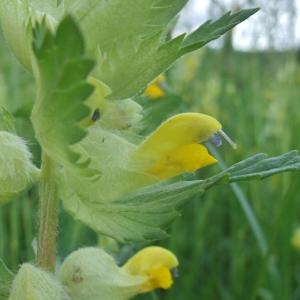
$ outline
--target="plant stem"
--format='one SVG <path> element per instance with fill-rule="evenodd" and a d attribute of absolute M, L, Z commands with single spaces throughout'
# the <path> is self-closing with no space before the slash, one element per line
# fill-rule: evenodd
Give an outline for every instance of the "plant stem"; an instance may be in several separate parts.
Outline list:
<path fill-rule="evenodd" d="M 243 191 L 237 183 L 230 183 L 230 186 L 238 201 L 244 213 L 252 231 L 256 239 L 261 255 L 263 256 L 267 255 L 268 251 L 268 243 L 263 231 L 251 206 L 248 200 Z M 208 145 L 210 152 L 216 157 L 221 168 L 224 171 L 227 167 L 224 161 L 218 151 L 212 146 Z"/>
<path fill-rule="evenodd" d="M 54 272 L 56 259 L 56 243 L 57 233 L 58 217 L 58 213 L 57 204 L 58 206 L 57 193 L 55 179 L 55 165 L 47 155 L 43 153 L 42 157 L 41 178 L 39 189 L 39 197 L 40 201 L 39 214 L 38 242 L 37 251 L 37 262 L 39 266 L 51 272 Z"/>

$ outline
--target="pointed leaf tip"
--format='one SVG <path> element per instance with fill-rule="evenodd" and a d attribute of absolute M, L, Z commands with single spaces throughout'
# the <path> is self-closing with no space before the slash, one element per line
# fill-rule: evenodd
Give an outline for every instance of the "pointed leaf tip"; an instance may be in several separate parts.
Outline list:
<path fill-rule="evenodd" d="M 260 8 L 254 8 L 252 9 L 245 9 L 234 13 L 228 12 L 216 21 L 211 20 L 207 21 L 201 25 L 194 31 L 183 40 L 181 47 L 181 51 L 182 55 L 189 52 L 193 51 L 202 47 L 209 42 L 218 38 L 225 33 L 257 12 Z"/>

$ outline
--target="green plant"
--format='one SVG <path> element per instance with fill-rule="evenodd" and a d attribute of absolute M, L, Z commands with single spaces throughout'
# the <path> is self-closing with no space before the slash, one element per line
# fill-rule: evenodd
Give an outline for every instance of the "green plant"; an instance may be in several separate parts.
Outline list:
<path fill-rule="evenodd" d="M 60 283 L 45 271 L 54 272 L 56 260 L 57 207 L 59 198 L 68 212 L 100 234 L 107 235 L 121 242 L 149 242 L 166 237 L 166 228 L 186 203 L 196 195 L 200 195 L 218 184 L 262 178 L 282 172 L 298 170 L 300 166 L 300 157 L 293 151 L 270 159 L 264 154 L 254 155 L 207 179 L 186 179 L 183 173 L 192 172 L 216 161 L 201 143 L 211 140 L 218 145 L 219 139 L 218 134 L 224 135 L 219 122 L 213 118 L 199 113 L 186 113 L 171 117 L 143 139 L 132 143 L 132 134 L 140 129 L 142 107 L 135 102 L 135 97 L 154 79 L 182 55 L 200 48 L 210 41 L 217 38 L 253 14 L 257 9 L 243 10 L 233 14 L 228 13 L 215 22 L 206 22 L 189 35 L 181 35 L 173 39 L 168 38 L 169 30 L 186 1 L 115 1 L 2 1 L 0 5 L 0 23 L 7 42 L 18 59 L 33 75 L 36 86 L 36 98 L 31 109 L 31 118 L 35 136 L 41 148 L 41 166 L 39 170 L 31 161 L 31 155 L 24 141 L 16 135 L 13 124 L 13 118 L 6 109 L 2 109 L 0 138 L 1 148 L 1 202 L 8 201 L 33 185 L 38 184 L 40 202 L 37 255 L 37 268 L 27 263 L 22 266 L 13 283 L 10 299 L 19 299 L 21 294 L 26 299 L 66 299 L 95 298 L 109 286 L 105 299 L 109 299 L 109 290 L 114 299 L 126 299 L 138 293 L 148 291 L 140 288 L 153 279 L 150 275 L 120 271 L 106 254 L 92 250 L 93 254 L 86 263 L 82 256 L 83 265 L 75 267 L 71 264 L 71 273 L 63 270 L 62 281 L 66 288 L 62 288 Z M 120 278 L 111 286 L 113 279 L 108 280 L 96 294 L 91 294 L 90 267 L 100 261 L 101 266 L 105 264 L 113 278 Z M 170 253 L 160 252 L 156 257 L 165 263 L 168 272 L 177 265 L 165 262 Z M 12 280 L 12 275 L 3 265 L 4 280 Z M 77 290 L 76 284 L 83 284 L 87 292 L 82 294 L 82 289 Z M 162 270 L 155 278 L 166 279 Z M 44 283 L 33 289 L 32 285 L 40 280 Z M 99 275 L 99 283 L 104 278 Z M 155 288 L 161 285 L 150 285 Z"/>

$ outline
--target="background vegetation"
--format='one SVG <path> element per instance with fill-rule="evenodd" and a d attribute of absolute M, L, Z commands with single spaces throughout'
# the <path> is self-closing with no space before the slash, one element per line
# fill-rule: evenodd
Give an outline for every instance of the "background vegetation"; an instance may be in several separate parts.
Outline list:
<path fill-rule="evenodd" d="M 171 227 L 170 238 L 159 243 L 169 248 L 178 256 L 180 262 L 179 277 L 171 290 L 138 297 L 136 299 L 231 299 L 263 299 L 267 300 L 300 299 L 300 250 L 292 245 L 291 240 L 295 231 L 300 225 L 300 177 L 297 173 L 278 175 L 266 180 L 229 186 L 220 186 L 210 191 L 202 198 L 195 198 L 186 208 L 182 216 Z M 148 107 L 146 114 L 147 123 L 155 124 L 168 115 L 183 110 L 198 111 L 213 115 L 220 120 L 226 130 L 238 143 L 238 149 L 234 151 L 225 145 L 217 150 L 220 164 L 200 171 L 197 175 L 201 178 L 216 173 L 219 169 L 256 153 L 263 152 L 273 155 L 300 148 L 299 134 L 300 122 L 299 108 L 300 82 L 300 62 L 296 51 L 287 51 L 239 52 L 233 49 L 230 34 L 222 47 L 217 50 L 207 48 L 186 57 L 167 73 L 168 92 L 165 97 L 152 101 L 143 97 L 138 99 Z M 19 264 L 34 258 L 37 203 L 36 190 L 32 189 L 28 194 L 21 195 L 21 199 L 0 207 L 0 256 L 12 270 L 17 270 Z M 32 127 L 27 120 L 34 97 L 33 81 L 6 49 L 1 38 L 0 57 L 0 104 L 8 108 L 16 118 L 17 133 L 27 140 L 35 155 L 34 160 L 39 163 L 39 150 L 33 138 Z M 80 246 L 101 243 L 112 252 L 116 251 L 116 245 L 108 239 L 99 238 L 89 229 L 74 221 L 62 210 L 60 216 L 59 247 L 58 251 L 61 259 Z M 122 248 L 117 257 L 122 261 L 142 245 L 130 245 Z"/>

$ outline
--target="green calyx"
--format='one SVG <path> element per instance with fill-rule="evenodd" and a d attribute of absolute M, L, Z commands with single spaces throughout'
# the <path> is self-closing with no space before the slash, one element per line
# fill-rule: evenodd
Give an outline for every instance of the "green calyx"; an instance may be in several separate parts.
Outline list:
<path fill-rule="evenodd" d="M 0 131 L 0 149 L 1 147 L 0 156 L 0 203 L 6 202 L 28 188 L 39 179 L 40 173 L 39 169 L 34 166 L 31 160 L 31 154 L 24 140 L 14 134 L 4 131 Z"/>

